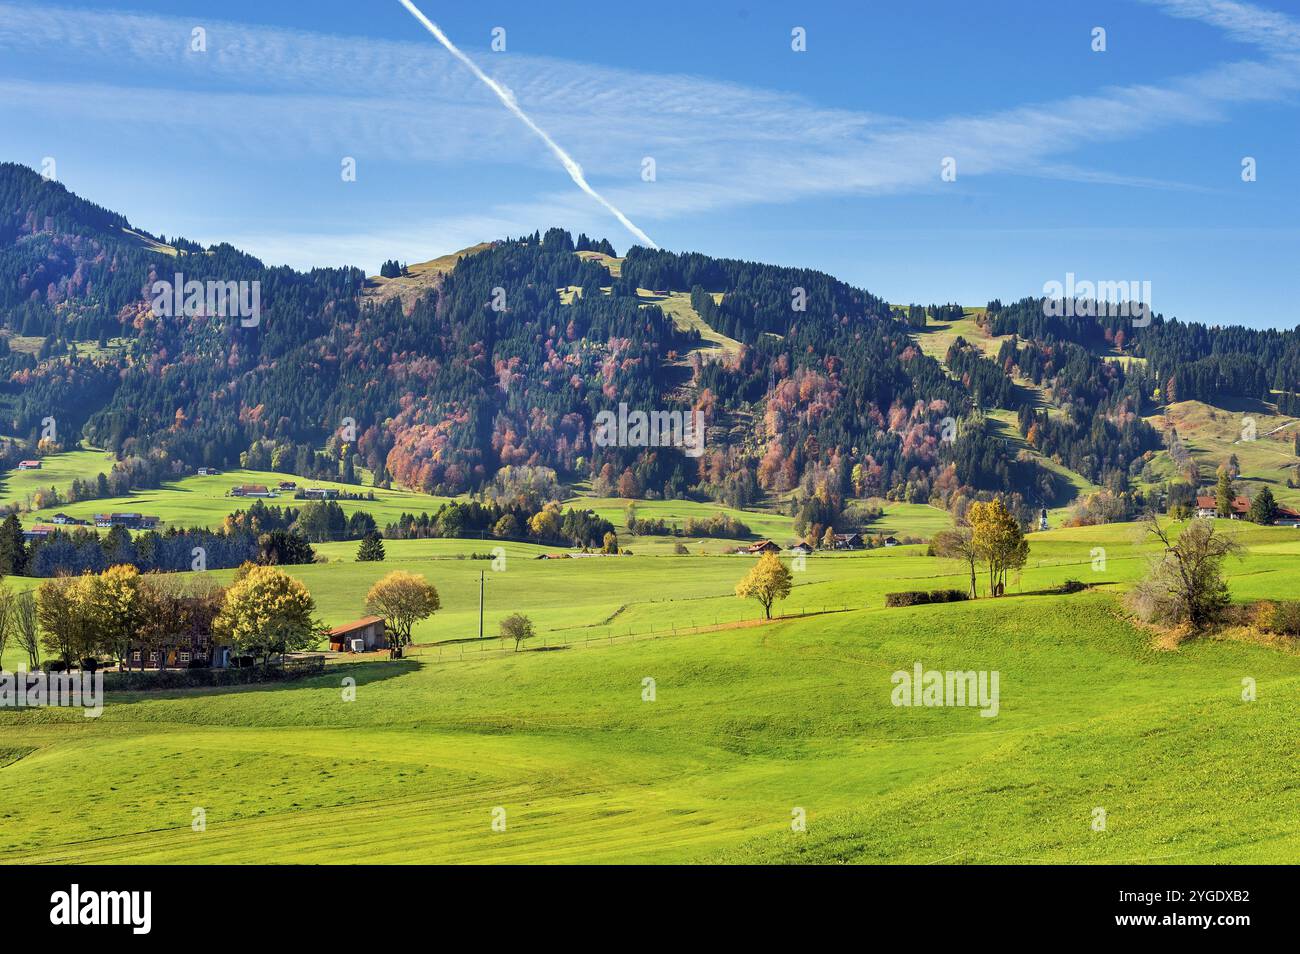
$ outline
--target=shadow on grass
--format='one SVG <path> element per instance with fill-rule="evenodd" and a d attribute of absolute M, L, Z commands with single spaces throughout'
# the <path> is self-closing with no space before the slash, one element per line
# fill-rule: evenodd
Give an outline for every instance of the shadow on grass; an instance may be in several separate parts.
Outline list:
<path fill-rule="evenodd" d="M 378 683 L 417 671 L 421 666 L 420 661 L 407 659 L 378 662 L 328 664 L 324 673 L 307 676 L 250 683 L 219 686 L 174 687 L 152 690 L 129 689 L 115 690 L 106 688 L 106 699 L 111 699 L 114 706 L 152 700 L 160 700 L 254 692 L 272 692 L 304 688 L 338 688 L 345 677 L 353 678 L 357 686 Z"/>
<path fill-rule="evenodd" d="M 1120 581 L 1096 581 L 1090 582 L 1080 589 L 1072 590 L 1063 589 L 1058 586 L 1050 587 L 1027 591 L 1007 592 L 996 599 L 1004 599 L 1009 597 L 1026 596 L 1064 596 L 1085 593 L 1104 587 L 1119 585 Z M 979 600 L 986 602 L 991 598 L 983 595 Z M 968 600 L 963 602 L 973 602 Z"/>

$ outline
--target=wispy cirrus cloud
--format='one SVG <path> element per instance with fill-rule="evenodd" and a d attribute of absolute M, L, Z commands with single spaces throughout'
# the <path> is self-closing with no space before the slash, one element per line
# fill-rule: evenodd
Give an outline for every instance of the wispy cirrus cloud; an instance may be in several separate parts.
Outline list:
<path fill-rule="evenodd" d="M 1141 0 L 1149 5 L 1160 8 L 1169 15 L 1183 19 L 1198 20 L 1223 31 L 1231 38 L 1247 44 L 1257 46 L 1275 53 L 1292 54 L 1300 50 L 1300 23 L 1283 14 L 1257 6 L 1232 0 Z"/>
<path fill-rule="evenodd" d="M 888 194 L 937 188 L 940 159 L 955 156 L 963 178 L 999 174 L 1027 175 L 1151 188 L 1180 188 L 1152 177 L 1091 172 L 1070 159 L 1083 146 L 1145 137 L 1164 127 L 1221 122 L 1240 104 L 1282 99 L 1300 90 L 1300 24 L 1281 14 L 1231 0 L 1142 0 L 1171 16 L 1198 21 L 1256 49 L 1256 56 L 1145 84 L 1109 87 L 1088 95 L 924 121 L 826 107 L 797 95 L 689 76 L 649 73 L 518 54 L 492 61 L 491 74 L 509 87 L 529 114 L 562 141 L 611 201 L 638 218 L 661 222 L 733 207 L 828 196 Z M 408 163 L 506 162 L 549 169 L 548 153 L 448 54 L 426 43 L 357 38 L 216 21 L 205 23 L 209 52 L 199 57 L 187 51 L 192 22 L 180 18 L 0 3 L 0 49 L 33 53 L 57 62 L 111 62 L 132 84 L 48 83 L 25 77 L 0 78 L 0 115 L 27 110 L 78 122 L 140 122 L 213 150 L 267 157 L 356 154 Z M 590 223 L 600 218 L 558 189 L 542 191 L 533 202 L 503 203 L 481 214 L 447 221 L 447 235 L 484 223 L 516 232 L 532 227 L 538 215 L 562 213 Z M 661 176 L 649 190 L 638 179 L 640 157 L 654 155 Z M 261 245 L 309 247 L 311 236 L 266 236 Z"/>

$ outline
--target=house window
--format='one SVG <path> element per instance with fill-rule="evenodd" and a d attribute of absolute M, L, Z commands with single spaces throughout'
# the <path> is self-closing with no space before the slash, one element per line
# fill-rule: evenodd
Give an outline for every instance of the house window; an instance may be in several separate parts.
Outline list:
<path fill-rule="evenodd" d="M 158 662 L 158 651 L 151 651 L 149 655 L 149 662 Z"/>
<path fill-rule="evenodd" d="M 189 663 L 191 656 L 190 652 L 186 651 L 181 651 L 179 654 L 179 659 L 181 663 Z"/>
<path fill-rule="evenodd" d="M 135 650 L 132 654 L 132 662 L 139 662 L 141 659 L 141 651 Z"/>

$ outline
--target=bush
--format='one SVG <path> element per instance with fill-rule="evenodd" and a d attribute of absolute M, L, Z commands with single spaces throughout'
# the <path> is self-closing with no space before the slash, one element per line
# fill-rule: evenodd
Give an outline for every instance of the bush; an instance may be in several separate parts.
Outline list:
<path fill-rule="evenodd" d="M 927 604 L 963 601 L 969 598 L 965 591 L 953 589 L 927 591 L 904 591 L 886 594 L 885 603 L 886 607 L 902 607 Z"/>
<path fill-rule="evenodd" d="M 1284 600 L 1274 604 L 1265 619 L 1265 627 L 1271 632 L 1292 637 L 1300 637 L 1300 602 L 1296 601 Z"/>
<path fill-rule="evenodd" d="M 900 591 L 902 592 L 887 593 L 885 597 L 885 607 L 903 607 L 924 604 L 930 602 L 929 595 L 926 591 Z"/>
<path fill-rule="evenodd" d="M 1174 543 L 1167 529 L 1153 519 L 1149 530 L 1165 548 L 1165 553 L 1154 560 L 1148 573 L 1124 596 L 1124 604 L 1130 613 L 1145 622 L 1168 626 L 1187 625 L 1193 632 L 1207 630 L 1220 622 L 1231 603 L 1228 587 L 1223 571 L 1223 563 L 1228 556 L 1241 555 L 1241 546 L 1230 537 L 1216 532 L 1213 520 L 1193 520 Z"/>
<path fill-rule="evenodd" d="M 1088 585 L 1079 580 L 1069 579 L 1058 587 L 1058 592 L 1065 594 L 1069 594 L 1079 592 L 1088 589 Z"/>
<path fill-rule="evenodd" d="M 968 599 L 969 595 L 966 591 L 953 589 L 929 591 L 930 602 L 938 603 L 963 601 Z"/>
<path fill-rule="evenodd" d="M 57 673 L 64 672 L 66 668 L 64 663 L 60 660 L 47 660 L 41 664 L 42 670 L 47 673 Z"/>
<path fill-rule="evenodd" d="M 227 686 L 286 681 L 314 674 L 311 670 L 274 666 L 268 667 L 254 666 L 222 669 L 203 666 L 182 669 L 152 670 L 104 673 L 105 689 L 111 691 L 143 691 Z"/>

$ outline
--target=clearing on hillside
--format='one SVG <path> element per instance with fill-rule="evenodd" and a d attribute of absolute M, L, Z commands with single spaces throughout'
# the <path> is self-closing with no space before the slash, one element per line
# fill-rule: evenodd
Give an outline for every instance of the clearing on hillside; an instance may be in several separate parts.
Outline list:
<path fill-rule="evenodd" d="M 382 303 L 396 297 L 400 298 L 404 312 L 409 313 L 418 299 L 437 286 L 442 276 L 450 272 L 461 258 L 478 253 L 492 246 L 491 242 L 485 242 L 421 263 L 407 266 L 407 274 L 391 278 L 376 275 L 367 278 L 362 297 Z"/>

